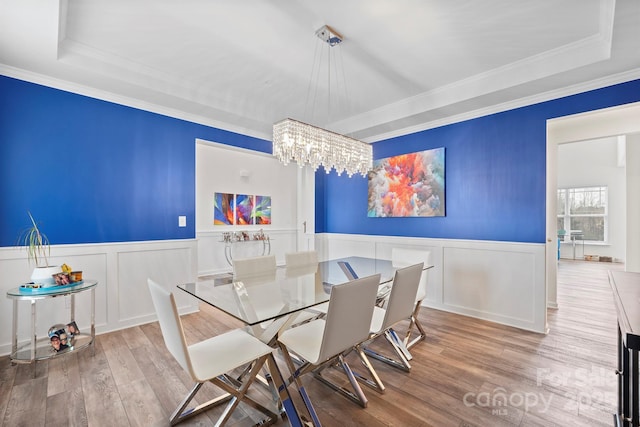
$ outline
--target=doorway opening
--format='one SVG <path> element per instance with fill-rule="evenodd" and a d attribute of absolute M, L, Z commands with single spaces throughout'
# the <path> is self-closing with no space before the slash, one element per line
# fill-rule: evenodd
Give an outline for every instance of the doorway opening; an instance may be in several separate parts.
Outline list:
<path fill-rule="evenodd" d="M 557 212 L 558 146 L 565 143 L 597 139 L 622 135 L 626 135 L 627 147 L 633 150 L 627 150 L 627 157 L 636 161 L 637 142 L 640 142 L 640 123 L 637 119 L 640 115 L 640 103 L 635 103 L 620 106 L 552 119 L 547 121 L 546 223 L 546 279 L 547 307 L 558 308 L 557 297 Z M 640 201 L 627 199 L 626 224 L 626 238 L 625 262 L 627 271 L 640 271 L 640 266 L 629 264 L 628 260 L 640 258 L 640 244 L 636 244 L 640 226 L 636 226 L 628 219 L 636 217 L 640 211 Z M 640 172 L 633 168 L 627 167 L 627 196 L 639 188 L 640 180 L 636 175 Z"/>

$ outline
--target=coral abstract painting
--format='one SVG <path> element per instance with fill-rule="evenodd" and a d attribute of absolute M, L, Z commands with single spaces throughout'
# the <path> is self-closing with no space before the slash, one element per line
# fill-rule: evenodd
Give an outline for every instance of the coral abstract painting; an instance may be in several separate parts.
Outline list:
<path fill-rule="evenodd" d="M 372 170 L 368 173 L 368 217 L 404 217 L 413 216 L 432 217 L 445 215 L 445 148 L 438 148 L 429 150 L 380 159 L 374 161 Z"/>
<path fill-rule="evenodd" d="M 214 225 L 234 225 L 234 194 L 226 193 L 214 193 Z"/>
<path fill-rule="evenodd" d="M 253 198 L 255 197 L 251 195 L 245 195 L 237 194 L 235 202 L 235 225 L 245 225 L 252 224 Z"/>
<path fill-rule="evenodd" d="M 266 224 L 271 224 L 271 196 L 255 196 L 255 205 L 254 216 L 255 224 L 263 225 Z"/>

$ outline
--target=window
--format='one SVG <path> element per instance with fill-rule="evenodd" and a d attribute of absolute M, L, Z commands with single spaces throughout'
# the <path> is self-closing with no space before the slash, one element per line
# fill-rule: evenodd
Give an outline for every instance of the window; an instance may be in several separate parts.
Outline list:
<path fill-rule="evenodd" d="M 565 230 L 567 235 L 572 231 L 581 231 L 583 240 L 599 242 L 607 242 L 607 187 L 602 186 L 600 187 L 592 187 L 559 189 L 557 203 L 558 208 L 557 219 L 557 224 L 558 230 Z"/>

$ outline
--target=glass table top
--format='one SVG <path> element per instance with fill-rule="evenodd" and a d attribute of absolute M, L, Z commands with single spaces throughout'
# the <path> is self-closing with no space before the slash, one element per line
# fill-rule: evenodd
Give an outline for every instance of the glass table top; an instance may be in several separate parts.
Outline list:
<path fill-rule="evenodd" d="M 343 283 L 356 278 L 380 274 L 380 294 L 388 293 L 396 269 L 390 260 L 356 257 L 349 257 L 340 259 L 325 261 L 307 268 L 278 268 L 270 274 L 239 277 L 232 276 L 178 285 L 180 289 L 242 321 L 248 325 L 254 325 L 329 301 L 331 286 Z"/>
<path fill-rule="evenodd" d="M 44 288 L 33 289 L 22 287 L 22 286 L 11 289 L 7 291 L 7 298 L 16 299 L 29 299 L 27 300 L 50 298 L 60 295 L 64 295 L 81 292 L 96 286 L 98 282 L 94 280 L 83 280 L 83 281 L 60 286 L 52 286 Z"/>

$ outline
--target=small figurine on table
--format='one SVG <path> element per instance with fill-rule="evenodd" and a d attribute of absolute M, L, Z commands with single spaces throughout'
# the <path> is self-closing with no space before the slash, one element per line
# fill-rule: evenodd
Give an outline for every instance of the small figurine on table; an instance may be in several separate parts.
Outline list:
<path fill-rule="evenodd" d="M 80 333 L 75 321 L 72 321 L 66 325 L 67 327 L 67 331 L 68 335 L 72 337 Z"/>
<path fill-rule="evenodd" d="M 69 277 L 69 275 L 64 273 L 58 273 L 54 275 L 55 284 L 58 285 L 67 285 L 71 283 Z"/>
<path fill-rule="evenodd" d="M 60 337 L 58 334 L 53 334 L 50 339 L 53 349 L 57 352 L 59 352 L 68 348 L 68 345 L 61 342 Z"/>
<path fill-rule="evenodd" d="M 59 335 L 61 346 L 62 349 L 62 346 L 66 346 L 65 348 L 69 346 L 70 344 L 68 338 L 68 334 L 67 336 L 66 332 L 61 332 Z"/>

